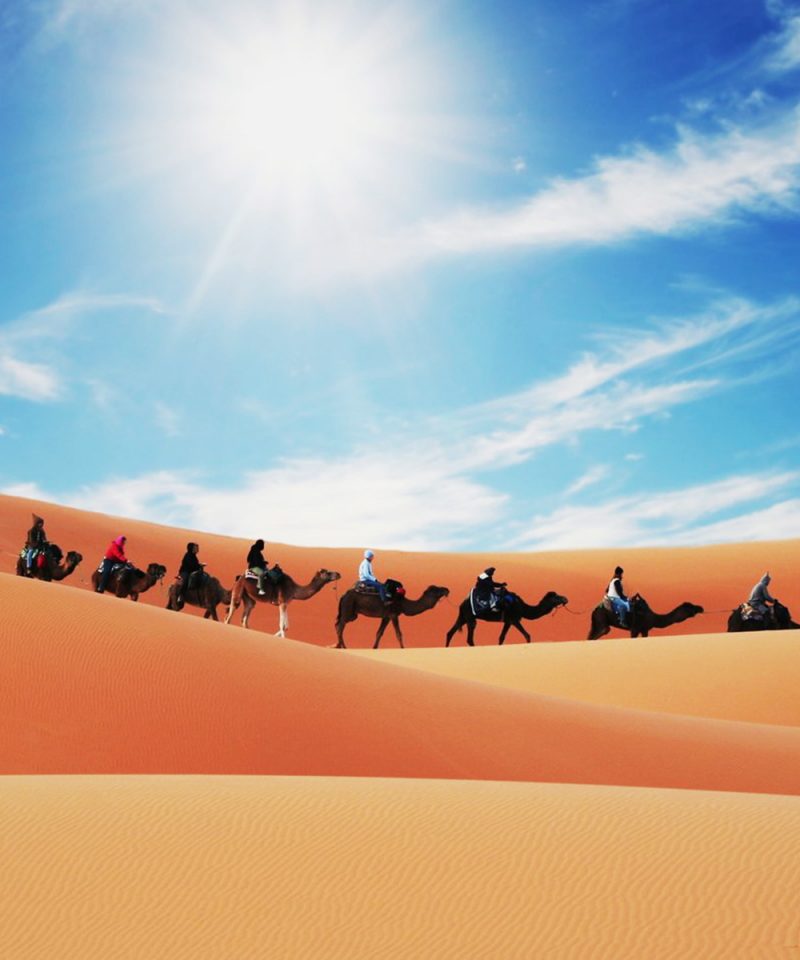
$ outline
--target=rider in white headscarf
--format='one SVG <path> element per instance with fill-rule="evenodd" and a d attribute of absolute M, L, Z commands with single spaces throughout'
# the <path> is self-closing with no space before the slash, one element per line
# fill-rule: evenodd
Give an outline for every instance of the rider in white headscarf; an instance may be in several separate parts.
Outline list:
<path fill-rule="evenodd" d="M 754 586 L 749 597 L 748 602 L 761 616 L 765 616 L 768 612 L 766 604 L 775 602 L 775 598 L 770 595 L 768 586 L 771 581 L 770 573 L 766 572 L 762 577 Z"/>

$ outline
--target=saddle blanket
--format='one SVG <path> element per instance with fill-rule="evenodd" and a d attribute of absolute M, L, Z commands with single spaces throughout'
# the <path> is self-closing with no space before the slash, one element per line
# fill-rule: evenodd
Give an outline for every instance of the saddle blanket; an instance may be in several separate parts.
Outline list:
<path fill-rule="evenodd" d="M 477 617 L 488 614 L 492 614 L 498 611 L 500 599 L 496 593 L 492 593 L 487 596 L 481 596 L 477 594 L 474 587 L 470 593 L 470 603 L 473 615 Z"/>

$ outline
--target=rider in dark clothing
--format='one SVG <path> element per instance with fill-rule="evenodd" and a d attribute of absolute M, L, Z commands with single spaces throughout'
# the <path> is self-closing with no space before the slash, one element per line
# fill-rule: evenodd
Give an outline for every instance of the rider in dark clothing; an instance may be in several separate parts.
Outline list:
<path fill-rule="evenodd" d="M 28 531 L 25 545 L 26 551 L 26 567 L 29 572 L 31 570 L 34 556 L 37 552 L 43 552 L 47 544 L 47 536 L 44 529 L 44 519 L 34 514 L 33 515 L 33 527 Z"/>
<path fill-rule="evenodd" d="M 265 546 L 263 539 L 258 539 L 250 548 L 247 558 L 247 568 L 257 574 L 258 578 L 258 592 L 260 596 L 265 596 L 264 581 L 268 565 L 267 561 L 263 555 L 263 550 Z"/>
<path fill-rule="evenodd" d="M 499 594 L 503 588 L 508 585 L 504 582 L 496 582 L 493 578 L 496 568 L 490 567 L 485 570 L 477 577 L 474 589 L 475 598 L 480 602 L 490 605 L 493 595 Z"/>
<path fill-rule="evenodd" d="M 187 549 L 180 566 L 179 573 L 180 580 L 177 599 L 179 606 L 183 606 L 186 598 L 186 593 L 189 588 L 192 575 L 203 570 L 203 564 L 197 559 L 197 553 L 199 550 L 199 544 L 190 541 L 187 545 Z"/>

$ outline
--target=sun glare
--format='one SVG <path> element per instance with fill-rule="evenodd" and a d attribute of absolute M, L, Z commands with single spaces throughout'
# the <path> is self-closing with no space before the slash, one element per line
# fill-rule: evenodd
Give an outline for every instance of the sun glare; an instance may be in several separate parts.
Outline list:
<path fill-rule="evenodd" d="M 364 88 L 359 85 L 347 60 L 308 37 L 297 36 L 263 44 L 248 51 L 245 61 L 225 65 L 216 77 L 205 78 L 199 88 L 209 105 L 204 153 L 213 155 L 227 173 L 248 172 L 264 179 L 297 184 L 303 180 L 334 181 L 352 173 L 371 147 L 375 149 L 374 135 L 380 119 Z"/>
<path fill-rule="evenodd" d="M 361 25 L 296 16 L 273 22 L 226 21 L 223 33 L 206 30 L 181 37 L 186 51 L 166 73 L 165 88 L 160 91 L 161 124 L 169 150 L 198 164 L 210 181 L 244 180 L 258 192 L 288 191 L 294 195 L 345 189 L 347 182 L 379 167 L 381 153 L 393 136 L 398 103 L 404 99 L 414 80 L 381 48 L 388 46 L 380 32 Z"/>
<path fill-rule="evenodd" d="M 301 0 L 279 0 L 269 3 L 183 7 L 158 34 L 148 70 L 137 64 L 129 94 L 135 107 L 124 121 L 137 177 L 151 170 L 164 194 L 163 215 L 184 218 L 210 248 L 196 296 L 200 298 L 213 278 L 234 268 L 240 276 L 259 276 L 265 265 L 288 264 L 305 278 L 314 268 L 325 274 L 337 260 L 356 259 L 365 237 L 385 235 L 395 223 L 404 222 L 415 196 L 425 188 L 424 164 L 448 135 L 436 94 L 445 72 L 423 33 L 424 18 L 397 4 L 377 10 L 368 2 L 304 4 Z"/>

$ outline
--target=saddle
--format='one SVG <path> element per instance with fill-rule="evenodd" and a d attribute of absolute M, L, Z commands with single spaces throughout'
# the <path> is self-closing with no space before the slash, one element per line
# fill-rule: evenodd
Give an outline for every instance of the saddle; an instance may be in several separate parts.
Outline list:
<path fill-rule="evenodd" d="M 113 577 L 122 572 L 130 571 L 132 572 L 137 569 L 130 563 L 125 564 L 120 563 L 113 564 L 110 572 L 110 576 Z M 102 573 L 103 565 L 103 560 L 101 559 L 97 569 L 97 573 Z M 138 571 L 141 576 L 142 571 Z"/>
<path fill-rule="evenodd" d="M 203 570 L 195 570 L 190 573 L 188 577 L 185 586 L 185 591 L 194 590 L 199 590 L 206 584 L 209 579 L 209 575 Z"/>
<path fill-rule="evenodd" d="M 266 581 L 277 585 L 286 576 L 278 564 L 275 564 L 272 568 L 268 568 L 265 572 Z M 249 568 L 245 572 L 244 579 L 251 580 L 258 580 L 259 575 Z"/>
<path fill-rule="evenodd" d="M 770 611 L 767 607 L 765 611 L 752 605 L 748 601 L 740 605 L 741 616 L 743 621 L 757 621 L 762 622 L 770 618 Z"/>
<path fill-rule="evenodd" d="M 385 596 L 385 602 L 389 603 L 394 600 L 401 599 L 405 594 L 405 589 L 402 583 L 394 579 L 387 579 L 384 584 Z M 378 588 L 369 582 L 358 580 L 353 587 L 354 591 L 360 594 L 380 596 Z"/>
<path fill-rule="evenodd" d="M 487 595 L 478 592 L 473 587 L 469 596 L 471 609 L 474 616 L 479 619 L 496 619 L 501 616 L 504 605 L 511 601 L 515 595 L 504 588 L 500 593 L 493 591 Z"/>

